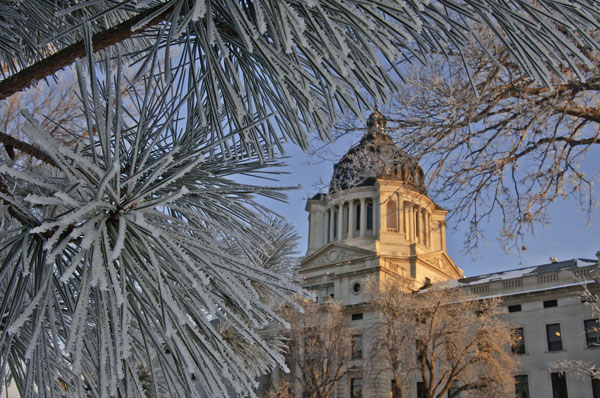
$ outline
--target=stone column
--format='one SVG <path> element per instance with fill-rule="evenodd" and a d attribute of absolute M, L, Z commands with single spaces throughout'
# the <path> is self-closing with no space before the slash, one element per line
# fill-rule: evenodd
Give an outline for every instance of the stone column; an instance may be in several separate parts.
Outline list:
<path fill-rule="evenodd" d="M 441 233 L 441 238 L 442 246 L 442 250 L 446 251 L 446 227 L 445 223 L 440 223 L 441 225 L 441 229 L 440 227 Z"/>
<path fill-rule="evenodd" d="M 365 235 L 366 231 L 366 224 L 367 220 L 366 213 L 366 202 L 365 198 L 361 198 L 360 201 L 360 235 L 359 235 L 362 239 Z"/>
<path fill-rule="evenodd" d="M 327 233 L 328 231 L 329 220 L 328 217 L 328 211 L 323 211 L 322 214 L 323 220 L 322 225 L 324 229 L 323 233 L 322 234 L 323 239 L 322 244 L 325 245 L 329 242 L 328 241 L 329 237 Z"/>
<path fill-rule="evenodd" d="M 354 200 L 350 200 L 349 202 L 348 219 L 348 238 L 352 238 L 353 237 L 354 229 L 355 229 L 354 222 L 355 219 L 354 214 Z"/>
<path fill-rule="evenodd" d="M 426 210 L 424 208 L 423 211 L 423 219 L 424 243 L 427 247 L 429 244 L 429 225 L 428 214 Z"/>
<path fill-rule="evenodd" d="M 378 236 L 378 232 L 381 225 L 381 214 L 379 202 L 379 198 L 377 195 L 376 197 L 372 197 L 372 209 L 373 223 L 372 234 L 373 238 Z"/>
<path fill-rule="evenodd" d="M 406 201 L 402 201 L 402 205 L 401 209 L 402 213 L 402 230 L 404 234 L 405 241 L 409 241 L 408 226 L 407 207 L 407 203 Z"/>
<path fill-rule="evenodd" d="M 409 203 L 406 207 L 406 215 L 407 219 L 408 229 L 407 233 L 409 242 L 414 242 L 415 238 L 415 220 L 413 216 L 413 208 L 412 203 Z"/>
<path fill-rule="evenodd" d="M 418 220 L 418 208 L 415 204 L 415 206 L 413 206 L 412 217 L 414 221 L 414 241 L 416 242 L 420 242 L 421 237 L 420 230 L 420 226 Z"/>
<path fill-rule="evenodd" d="M 338 241 L 341 241 L 343 238 L 343 219 L 344 215 L 343 212 L 343 208 L 344 202 L 341 202 L 338 206 Z"/>

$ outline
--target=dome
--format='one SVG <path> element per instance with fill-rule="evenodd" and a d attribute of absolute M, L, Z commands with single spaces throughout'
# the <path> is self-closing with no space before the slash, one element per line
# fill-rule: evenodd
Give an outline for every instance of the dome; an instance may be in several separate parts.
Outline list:
<path fill-rule="evenodd" d="M 424 174 L 417 161 L 396 145 L 386 131 L 386 119 L 380 111 L 374 111 L 367 120 L 367 131 L 358 144 L 353 147 L 335 164 L 329 188 L 329 193 L 361 186 L 373 186 L 378 178 L 396 179 L 404 182 L 407 187 L 421 193 L 425 193 Z"/>

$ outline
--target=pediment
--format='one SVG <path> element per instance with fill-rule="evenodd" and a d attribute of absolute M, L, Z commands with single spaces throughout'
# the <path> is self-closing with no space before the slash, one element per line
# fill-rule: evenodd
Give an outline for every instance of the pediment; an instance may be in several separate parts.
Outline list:
<path fill-rule="evenodd" d="M 459 268 L 456 265 L 448 255 L 447 253 L 442 251 L 434 253 L 422 255 L 419 256 L 419 260 L 440 271 L 451 278 L 463 278 L 463 271 Z"/>
<path fill-rule="evenodd" d="M 300 264 L 301 269 L 311 268 L 348 261 L 354 259 L 372 256 L 377 254 L 373 251 L 343 244 L 332 242 L 302 260 Z"/>

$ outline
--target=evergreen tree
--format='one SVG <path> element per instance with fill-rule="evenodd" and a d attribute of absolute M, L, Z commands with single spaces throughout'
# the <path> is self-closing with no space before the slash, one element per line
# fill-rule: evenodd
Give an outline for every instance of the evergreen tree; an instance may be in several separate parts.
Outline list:
<path fill-rule="evenodd" d="M 306 149 L 308 131 L 317 129 L 325 140 L 338 113 L 358 113 L 372 102 L 382 103 L 394 85 L 394 66 L 401 60 L 424 60 L 429 53 L 443 53 L 450 43 L 461 45 L 471 33 L 465 20 L 474 19 L 490 25 L 507 44 L 513 57 L 532 78 L 548 83 L 551 74 L 589 60 L 577 48 L 598 43 L 584 33 L 600 21 L 600 6 L 594 1 L 546 0 L 533 3 L 498 0 L 463 1 L 315 0 L 181 0 L 77 1 L 1 0 L 0 99 L 5 99 L 75 63 L 83 127 L 73 128 L 26 107 L 20 112 L 25 121 L 17 131 L 4 131 L 0 136 L 5 152 L 0 170 L 1 227 L 0 234 L 0 384 L 12 377 L 22 396 L 211 396 L 251 395 L 255 375 L 282 360 L 278 352 L 281 342 L 264 327 L 283 322 L 271 308 L 273 302 L 290 302 L 297 289 L 274 270 L 286 264 L 290 237 L 288 226 L 265 216 L 269 212 L 254 201 L 257 194 L 281 199 L 279 190 L 234 182 L 233 175 L 261 173 L 290 140 Z"/>

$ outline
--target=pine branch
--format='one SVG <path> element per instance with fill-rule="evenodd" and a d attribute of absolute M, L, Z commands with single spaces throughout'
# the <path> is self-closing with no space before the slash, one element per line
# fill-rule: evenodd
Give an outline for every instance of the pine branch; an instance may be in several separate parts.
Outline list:
<path fill-rule="evenodd" d="M 71 64 L 77 59 L 85 56 L 86 52 L 85 43 L 81 40 L 30 66 L 22 70 L 8 78 L 0 82 L 0 100 L 4 99 L 16 93 L 24 90 L 36 82 L 66 67 Z M 97 33 L 92 36 L 92 43 L 95 51 L 101 50 L 120 42 L 147 28 L 155 25 L 166 20 L 173 6 L 158 15 L 141 28 L 134 30 L 134 26 L 162 8 L 164 4 L 159 5 L 141 13 L 107 30 Z"/>
<path fill-rule="evenodd" d="M 30 144 L 24 142 L 20 140 L 14 138 L 0 131 L 0 143 L 4 144 L 6 149 L 9 154 L 15 149 L 27 154 L 44 162 L 55 167 L 59 167 L 54 160 L 44 152 Z M 15 156 L 13 155 L 11 159 Z"/>

